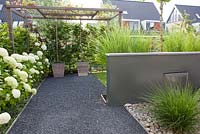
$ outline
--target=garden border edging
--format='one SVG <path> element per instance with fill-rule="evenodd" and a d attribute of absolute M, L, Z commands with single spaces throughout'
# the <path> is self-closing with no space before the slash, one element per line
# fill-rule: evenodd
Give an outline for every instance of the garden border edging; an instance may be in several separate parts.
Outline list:
<path fill-rule="evenodd" d="M 5 134 L 9 134 L 9 133 L 11 129 L 17 121 L 18 119 L 24 111 L 25 110 L 27 106 L 30 102 L 32 99 L 34 95 L 31 95 L 30 99 L 28 100 L 20 113 L 19 113 L 10 126 L 7 130 Z M 37 88 L 37 92 L 41 86 L 46 79 L 48 77 L 45 77 L 38 86 Z M 37 95 L 37 94 L 36 93 L 36 95 Z"/>
<path fill-rule="evenodd" d="M 139 125 L 143 128 L 146 133 L 147 134 L 149 134 L 142 124 L 133 116 L 132 115 L 129 111 L 125 105 L 126 105 L 126 104 L 123 106 L 128 113 L 129 115 L 130 113 L 131 117 L 135 119 Z"/>

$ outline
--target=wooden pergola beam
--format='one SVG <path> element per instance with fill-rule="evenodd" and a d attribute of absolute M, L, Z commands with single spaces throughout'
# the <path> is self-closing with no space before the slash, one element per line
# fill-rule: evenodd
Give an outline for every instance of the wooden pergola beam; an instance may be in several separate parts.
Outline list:
<path fill-rule="evenodd" d="M 38 12 L 45 18 L 46 18 L 45 14 L 39 9 L 37 9 Z"/>
<path fill-rule="evenodd" d="M 14 5 L 7 5 L 5 6 L 8 12 L 8 18 L 9 34 L 10 40 L 13 50 L 14 51 L 15 51 L 14 42 L 13 29 L 13 25 L 12 12 L 21 17 L 25 19 L 45 19 L 64 20 L 91 20 L 102 21 L 106 21 L 109 23 L 110 20 L 118 16 L 119 16 L 119 20 L 118 20 L 120 27 L 122 23 L 122 11 L 118 9 L 114 9 L 96 8 L 86 8 L 68 7 L 56 7 L 38 6 L 32 6 Z M 24 15 L 15 9 L 19 9 L 17 8 L 26 9 L 27 13 L 28 13 L 28 10 L 34 10 L 42 16 L 36 16 L 35 17 L 33 13 L 31 17 L 31 12 L 30 14 L 29 12 L 30 16 Z M 117 14 L 111 17 L 99 18 L 95 18 L 95 16 L 100 12 L 110 12 L 117 13 Z M 76 11 L 85 11 L 94 12 L 96 13 L 86 14 L 86 13 L 84 14 L 76 13 Z M 57 11 L 64 12 L 68 11 L 73 12 L 72 14 L 66 13 L 68 14 L 62 13 L 51 13 L 53 11 Z M 49 10 L 50 12 L 49 14 L 48 12 Z M 83 17 L 86 16 L 88 17 Z"/>
<path fill-rule="evenodd" d="M 103 21 L 107 21 L 111 19 L 108 18 L 93 18 L 95 19 L 87 18 L 70 18 L 56 17 L 47 17 L 45 18 L 41 17 L 37 17 L 35 16 L 30 19 L 52 19 L 65 20 L 92 20 Z"/>
<path fill-rule="evenodd" d="M 100 11 L 96 11 L 95 14 L 93 14 L 91 18 L 93 19 L 99 12 Z"/>
<path fill-rule="evenodd" d="M 32 9 L 36 9 L 51 10 L 65 10 L 67 11 L 72 10 L 87 11 L 103 11 L 107 12 L 105 11 L 110 12 L 118 12 L 122 11 L 118 9 L 114 9 L 100 8 L 85 8 L 69 7 L 55 7 L 39 6 L 31 6 L 15 5 L 6 5 L 7 8 L 19 8 Z"/>
<path fill-rule="evenodd" d="M 94 14 L 75 14 L 61 13 L 42 13 L 46 16 L 60 16 L 58 17 L 63 16 L 92 16 Z"/>

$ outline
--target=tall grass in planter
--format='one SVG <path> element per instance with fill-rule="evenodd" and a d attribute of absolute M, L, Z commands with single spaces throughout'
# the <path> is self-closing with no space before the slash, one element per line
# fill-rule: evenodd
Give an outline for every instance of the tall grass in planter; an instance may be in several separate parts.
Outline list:
<path fill-rule="evenodd" d="M 119 28 L 115 28 L 113 29 L 104 33 L 106 34 L 104 34 L 98 38 L 97 39 L 97 56 L 96 58 L 99 63 L 103 65 L 107 64 L 106 63 L 106 53 L 124 53 L 141 52 L 147 52 L 150 50 L 151 42 L 150 40 L 147 40 L 143 38 L 135 38 L 131 37 L 132 32 L 130 30 L 126 29 Z"/>
<path fill-rule="evenodd" d="M 178 32 L 175 32 L 171 33 L 165 37 L 164 46 L 164 51 L 171 52 L 185 52 L 189 51 L 187 52 L 196 51 L 200 51 L 200 41 L 199 36 L 196 36 L 191 33 Z"/>
<path fill-rule="evenodd" d="M 152 113 L 161 125 L 163 127 L 172 130 L 176 134 L 187 134 L 191 133 L 195 130 L 195 126 L 199 123 L 199 118 L 198 120 L 199 114 L 199 109 L 198 105 L 199 97 L 199 93 L 197 92 L 193 92 L 193 90 L 191 86 L 177 86 L 167 85 L 162 88 L 160 87 L 156 90 L 150 95 L 149 95 L 147 100 L 151 105 L 152 106 L 150 109 Z"/>

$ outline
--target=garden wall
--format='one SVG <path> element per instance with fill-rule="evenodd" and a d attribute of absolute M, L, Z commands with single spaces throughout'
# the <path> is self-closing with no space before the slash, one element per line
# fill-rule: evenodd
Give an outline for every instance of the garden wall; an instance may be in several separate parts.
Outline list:
<path fill-rule="evenodd" d="M 184 78 L 184 76 L 188 76 L 187 78 L 192 85 L 196 88 L 200 87 L 200 52 L 171 52 L 167 53 L 163 53 L 140 53 L 118 54 L 107 54 L 107 103 L 110 105 L 121 105 L 127 103 L 131 103 L 144 102 L 143 98 L 149 91 L 153 89 L 152 87 L 159 84 L 168 77 L 175 76 Z"/>

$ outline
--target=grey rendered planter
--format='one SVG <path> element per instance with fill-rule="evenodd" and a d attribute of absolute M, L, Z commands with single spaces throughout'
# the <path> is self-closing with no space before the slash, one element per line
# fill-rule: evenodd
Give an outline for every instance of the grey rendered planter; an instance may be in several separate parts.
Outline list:
<path fill-rule="evenodd" d="M 77 66 L 78 72 L 78 76 L 88 76 L 89 68 L 89 62 L 78 62 Z"/>
<path fill-rule="evenodd" d="M 53 65 L 52 63 L 53 76 L 56 77 L 64 77 L 65 64 L 63 63 L 54 63 Z"/>

